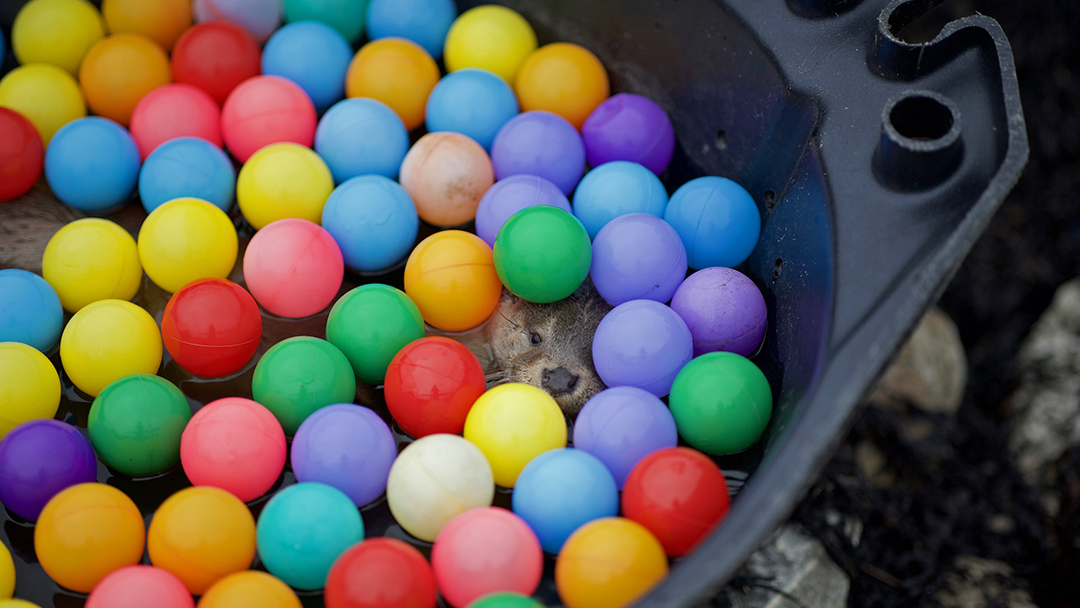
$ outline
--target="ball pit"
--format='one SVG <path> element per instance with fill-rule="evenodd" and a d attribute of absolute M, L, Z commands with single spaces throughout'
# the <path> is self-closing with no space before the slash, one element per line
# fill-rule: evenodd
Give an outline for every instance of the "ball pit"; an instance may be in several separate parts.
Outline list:
<path fill-rule="evenodd" d="M 464 134 L 479 143 L 486 151 L 490 151 L 494 139 L 501 127 L 519 112 L 518 102 L 513 90 L 506 82 L 491 72 L 475 68 L 467 68 L 447 75 L 441 79 L 431 92 L 426 105 L 425 121 L 428 132 L 449 131 Z"/>
<path fill-rule="evenodd" d="M 80 65 L 90 48 L 105 36 L 105 23 L 98 9 L 87 0 L 31 0 L 18 13 L 12 26 L 12 49 L 19 63 L 24 65 L 38 63 L 55 65 L 72 75 L 77 74 Z"/>
<path fill-rule="evenodd" d="M 531 206 L 546 205 L 560 208 L 569 213 L 573 212 L 568 200 L 559 188 L 546 179 L 533 175 L 521 174 L 502 179 L 489 188 L 482 198 L 477 208 L 476 219 L 476 234 L 493 248 L 499 231 L 505 222 L 518 211 Z"/>
<path fill-rule="evenodd" d="M 687 273 L 686 252 L 678 233 L 661 218 L 645 213 L 634 213 L 615 218 L 601 229 L 593 242 L 590 275 L 599 294 L 609 303 L 615 306 L 634 299 L 648 299 L 663 303 L 670 301 Z"/>
<path fill-rule="evenodd" d="M 376 40 L 389 37 L 404 38 L 413 41 L 425 49 L 434 59 L 442 57 L 445 38 L 450 27 L 457 15 L 457 8 L 452 0 L 369 0 L 366 17 L 366 30 L 369 40 Z"/>
<path fill-rule="evenodd" d="M 316 111 L 311 99 L 298 85 L 287 79 L 277 76 L 256 76 L 240 83 L 229 95 L 222 108 L 221 121 L 222 134 L 226 147 L 241 163 L 245 162 L 257 151 L 272 143 L 292 142 L 308 148 L 313 144 L 317 122 Z"/>
<path fill-rule="evenodd" d="M 41 352 L 25 344 L 14 342 L 0 342 L 0 440 L 16 427 L 31 420 L 52 418 L 56 414 L 60 400 L 60 381 L 55 367 Z"/>
<path fill-rule="evenodd" d="M 285 142 L 269 145 L 259 150 L 246 161 L 238 176 L 236 194 L 241 213 L 254 228 L 258 230 L 277 220 L 293 217 L 319 223 L 325 202 L 334 189 L 333 178 L 327 165 L 313 150 L 297 144 Z"/>
<path fill-rule="evenodd" d="M 198 605 L 199 608 L 302 608 L 301 602 L 294 591 L 286 584 L 279 579 L 265 572 L 248 570 L 228 575 L 215 583 L 201 598 Z"/>
<path fill-rule="evenodd" d="M 55 290 L 42 277 L 27 271 L 13 268 L 0 270 L 0 342 L 18 342 L 26 344 L 44 353 L 48 353 L 59 341 L 63 325 L 63 309 Z"/>
<path fill-rule="evenodd" d="M 400 427 L 412 437 L 418 438 L 438 433 L 459 434 L 463 431 L 466 417 L 473 404 L 486 390 L 484 370 L 476 356 L 464 345 L 448 338 L 434 336 L 419 339 L 402 348 L 394 357 L 387 368 L 384 393 L 388 410 Z"/>
<path fill-rule="evenodd" d="M 174 293 L 192 281 L 205 278 L 223 278 L 229 276 L 235 264 L 238 247 L 238 237 L 230 219 L 221 209 L 206 201 L 195 198 L 178 198 L 161 205 L 146 217 L 139 232 L 138 245 L 139 258 L 148 277 L 166 292 Z"/>
<path fill-rule="evenodd" d="M 459 133 L 441 132 L 425 134 L 409 151 L 402 162 L 399 181 L 414 201 L 420 218 L 436 226 L 449 227 L 463 224 L 474 219 L 479 201 L 495 181 L 491 161 L 482 147 L 472 139 Z"/>
<path fill-rule="evenodd" d="M 286 22 L 313 21 L 325 23 L 333 27 L 351 44 L 357 42 L 364 30 L 364 19 L 366 15 L 367 0 L 284 0 L 284 17 Z"/>
<path fill-rule="evenodd" d="M 405 259 L 413 248 L 419 228 L 419 220 L 415 206 L 408 194 L 399 184 L 381 175 L 363 175 L 346 180 L 332 192 L 323 209 L 321 221 L 323 227 L 333 238 L 340 250 L 346 267 L 354 271 L 364 273 L 377 273 L 393 267 Z"/>
<path fill-rule="evenodd" d="M 511 592 L 500 592 L 487 595 L 469 604 L 467 608 L 544 608 L 543 604 L 527 596 Z"/>
<path fill-rule="evenodd" d="M 529 55 L 519 68 L 514 85 L 523 111 L 543 110 L 552 112 L 564 118 L 580 131 L 585 121 L 598 105 L 610 96 L 610 87 L 607 74 L 602 63 L 591 51 L 577 44 L 562 42 L 557 42 L 540 47 Z"/>
<path fill-rule="evenodd" d="M 182 34 L 173 49 L 171 65 L 174 81 L 195 86 L 205 91 L 219 104 L 223 104 L 235 87 L 245 80 L 259 75 L 261 67 L 261 51 L 257 43 L 245 29 L 227 21 L 215 20 L 196 25 Z"/>
<path fill-rule="evenodd" d="M 95 44 L 86 55 L 79 70 L 79 81 L 90 110 L 96 115 L 113 120 L 127 127 L 135 108 L 145 95 L 157 88 L 168 84 L 173 80 L 168 56 L 163 48 L 153 40 L 141 34 L 131 33 L 121 33 L 112 35 Z"/>
<path fill-rule="evenodd" d="M 409 135 L 398 115 L 386 104 L 375 99 L 356 98 L 344 100 L 335 104 L 324 114 L 315 133 L 314 148 L 329 167 L 336 183 L 341 183 L 355 177 L 373 174 L 393 179 L 397 177 L 402 163 L 409 149 Z"/>
<path fill-rule="evenodd" d="M 0 81 L 0 105 L 20 113 L 33 124 L 41 138 L 44 146 L 48 146 L 55 133 L 63 126 L 72 121 L 86 116 L 87 110 L 79 85 L 72 75 L 55 66 L 44 64 L 32 64 L 17 67 L 6 74 Z"/>
<path fill-rule="evenodd" d="M 44 171 L 49 187 L 59 200 L 85 213 L 105 213 L 123 204 L 136 189 L 141 159 L 135 142 L 124 128 L 111 120 L 97 117 L 88 117 L 75 120 L 61 127 L 54 135 L 45 152 Z"/>
<path fill-rule="evenodd" d="M 109 299 L 92 303 L 79 310 L 69 321 L 63 332 L 60 343 L 60 356 L 65 373 L 75 386 L 91 397 L 95 397 L 108 385 L 121 377 L 136 373 L 155 374 L 158 370 L 162 356 L 162 341 L 156 322 L 143 308 L 126 301 Z"/>
<path fill-rule="evenodd" d="M 555 302 L 566 298 L 580 287 L 588 275 L 592 254 L 588 235 L 581 223 L 569 213 L 554 206 L 532 206 L 516 213 L 505 222 L 499 232 L 494 249 L 494 263 L 499 279 L 514 294 L 530 302 L 543 303 Z"/>
<path fill-rule="evenodd" d="M 586 228 L 591 239 L 595 239 L 600 230 L 608 223 L 618 217 L 633 213 L 647 213 L 663 219 L 668 202 L 667 193 L 661 181 L 650 171 L 639 164 L 626 161 L 614 161 L 596 167 L 583 177 L 574 193 L 573 212 Z"/>
<path fill-rule="evenodd" d="M 84 218 L 69 223 L 56 232 L 47 244 L 42 261 L 42 277 L 54 288 L 65 310 L 73 313 L 94 302 L 106 299 L 131 300 L 136 294 L 142 281 L 142 268 L 135 239 L 123 228 L 108 219 Z"/>
<path fill-rule="evenodd" d="M 598 374 L 607 386 L 635 386 L 661 397 L 668 395 L 677 374 L 692 358 L 693 350 L 691 334 L 682 319 L 666 305 L 650 300 L 631 300 L 616 307 L 605 316 L 598 326 L 593 339 L 593 361 Z"/>
<path fill-rule="evenodd" d="M 263 355 L 256 366 L 252 381 L 253 398 L 268 409 L 278 418 L 286 435 L 293 436 L 303 421 L 317 410 L 331 404 L 352 402 L 355 394 L 355 376 L 351 365 L 343 352 L 329 342 L 311 337 L 299 336 L 279 341 Z"/>
<path fill-rule="evenodd" d="M 537 175 L 551 181 L 567 196 L 573 191 L 585 170 L 585 149 L 580 134 L 568 121 L 552 113 L 543 111 L 533 111 L 520 114 L 506 122 L 496 136 L 491 147 L 491 159 L 496 179 L 501 180 L 512 175 L 523 174 Z"/>
<path fill-rule="evenodd" d="M 658 176 L 665 171 L 673 155 L 675 144 L 674 130 L 670 119 L 665 111 L 653 101 L 643 96 L 627 93 L 619 93 L 602 102 L 585 121 L 581 129 L 589 166 L 597 167 L 608 162 L 621 160 L 639 163 Z"/>
<path fill-rule="evenodd" d="M 97 470 L 93 447 L 76 427 L 65 422 L 49 419 L 40 419 L 26 422 L 16 427 L 0 440 L 0 502 L 17 515 L 31 522 L 36 521 L 49 500 L 64 489 L 78 484 L 95 482 Z"/>
<path fill-rule="evenodd" d="M 12 558 L 6 544 L 0 542 L 0 602 L 11 598 L 14 591 L 16 575 Z"/>
<path fill-rule="evenodd" d="M 519 13 L 506 7 L 495 5 L 482 5 L 466 11 L 455 19 L 446 35 L 444 50 L 444 59 L 448 73 L 471 67 L 484 69 L 494 73 L 508 83 L 513 83 L 519 67 L 529 54 L 537 48 L 537 39 L 532 27 Z"/>
<path fill-rule="evenodd" d="M 193 8 L 196 19 L 200 23 L 217 20 L 232 22 L 247 31 L 259 44 L 263 44 L 281 24 L 282 16 L 281 0 L 194 0 Z"/>
<path fill-rule="evenodd" d="M 235 198 L 236 174 L 229 158 L 223 151 L 206 140 L 193 137 L 180 137 L 166 142 L 155 149 L 144 162 L 139 174 L 138 186 L 141 203 L 148 214 L 167 202 L 181 198 L 193 198 L 207 201 L 228 214 Z"/>
<path fill-rule="evenodd" d="M 209 378 L 228 376 L 242 369 L 253 357 L 261 339 L 262 322 L 258 306 L 250 294 L 239 285 L 228 280 L 212 278 L 192 281 L 175 293 L 166 304 L 161 322 L 161 328 L 164 346 L 177 364 L 194 375 Z"/>
<path fill-rule="evenodd" d="M 418 44 L 401 38 L 385 38 L 367 43 L 356 54 L 349 65 L 345 83 L 346 95 L 351 98 L 362 97 L 375 99 L 384 103 L 396 112 L 408 130 L 412 130 L 423 124 L 428 97 L 440 78 L 439 68 L 432 57 Z"/>
<path fill-rule="evenodd" d="M 326 109 L 345 96 L 345 76 L 353 55 L 350 45 L 338 32 L 328 25 L 318 22 L 306 21 L 287 25 L 272 35 L 264 47 L 261 62 L 263 74 L 286 78 L 300 86 L 312 101 L 316 110 L 320 112 Z"/>
<path fill-rule="evenodd" d="M 745 261 L 756 245 L 760 232 L 761 218 L 753 199 L 742 186 L 726 178 L 714 176 L 706 176 L 691 180 L 683 185 L 672 195 L 663 218 L 678 231 L 687 249 L 688 263 L 691 268 L 698 269 L 717 266 L 734 267 Z"/>
<path fill-rule="evenodd" d="M 405 345 L 424 336 L 424 324 L 420 311 L 412 300 L 402 291 L 384 284 L 370 284 L 358 287 L 344 294 L 333 306 L 327 320 L 326 329 L 327 340 L 343 352 L 350 363 L 357 379 L 368 384 L 382 384 L 391 360 Z M 342 400 L 352 401 L 350 397 Z"/>
<path fill-rule="evenodd" d="M 437 600 L 435 579 L 427 559 L 414 547 L 397 539 L 383 537 L 368 539 L 349 548 L 334 563 L 327 578 L 324 598 L 327 608 L 435 608 Z"/>
<path fill-rule="evenodd" d="M 42 173 L 44 160 L 44 147 L 39 133 L 32 123 L 20 113 L 0 106 L 0 203 L 14 199 L 28 192 L 34 185 Z"/>
<path fill-rule="evenodd" d="M 103 579 L 94 587 L 86 601 L 85 608 L 143 608 L 150 605 L 160 608 L 195 608 L 195 603 L 190 592 L 183 582 L 170 572 L 158 567 L 142 565 L 132 565 L 115 570 Z"/>
<path fill-rule="evenodd" d="M 193 24 L 192 3 L 187 0 L 159 0 L 153 4 L 140 0 L 103 0 L 101 10 L 109 32 L 114 34 L 125 33 L 135 33 L 144 35 L 152 39 L 166 51 L 171 51 L 180 35 Z"/>
<path fill-rule="evenodd" d="M 270 313 L 287 318 L 301 318 L 316 314 L 331 304 L 341 287 L 344 270 L 342 253 L 331 234 L 317 224 L 303 219 L 287 218 L 272 222 L 263 228 L 250 240 L 244 256 L 243 265 L 246 284 L 255 300 Z"/>
<path fill-rule="evenodd" d="M 643 526 L 629 519 L 615 517 L 596 520 L 578 529 L 567 541 L 556 562 L 555 579 L 559 597 L 567 608 L 615 608 L 630 605 L 667 575 L 668 565 L 663 549 L 658 540 Z"/>
<path fill-rule="evenodd" d="M 767 322 L 767 306 L 759 288 L 748 277 L 730 268 L 714 267 L 704 269 L 690 275 L 677 290 L 671 302 L 671 307 L 687 324 L 693 338 L 695 356 L 715 351 L 726 351 L 749 357 L 757 350 L 765 334 Z"/>
<path fill-rule="evenodd" d="M 503 289 L 496 272 L 490 248 L 476 235 L 458 230 L 448 230 L 434 234 L 420 242 L 410 255 L 405 267 L 404 278 L 405 291 L 416 304 L 426 321 L 433 326 L 446 331 L 464 331 L 480 325 L 489 317 L 498 305 Z"/>
<path fill-rule="evenodd" d="M 221 131 L 221 112 L 219 106 L 210 95 L 198 87 L 183 83 L 172 83 L 157 88 L 146 94 L 135 107 L 131 115 L 130 132 L 140 151 L 141 158 L 145 161 L 158 147 L 170 140 L 181 137 L 198 137 L 218 148 L 223 146 Z M 197 194 L 192 191 L 189 196 Z"/>

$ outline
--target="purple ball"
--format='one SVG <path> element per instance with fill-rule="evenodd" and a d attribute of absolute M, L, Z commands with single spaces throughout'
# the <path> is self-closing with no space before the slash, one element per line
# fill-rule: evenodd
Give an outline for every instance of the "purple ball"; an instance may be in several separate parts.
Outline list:
<path fill-rule="evenodd" d="M 589 165 L 595 167 L 611 161 L 624 160 L 640 163 L 659 176 L 667 167 L 673 155 L 675 139 L 672 123 L 664 110 L 653 101 L 638 95 L 622 93 L 611 97 L 600 104 L 583 124 L 582 133 Z"/>
<path fill-rule="evenodd" d="M 627 477 L 633 468 L 641 459 L 657 450 L 676 446 L 678 441 L 677 427 L 672 414 L 666 405 L 655 395 L 637 387 L 623 386 L 603 390 L 588 401 L 578 415 L 573 429 L 573 444 L 575 448 L 591 454 L 599 459 L 614 476 L 619 490 L 623 489 Z"/>
<path fill-rule="evenodd" d="M 385 491 L 390 468 L 397 454 L 396 443 L 386 423 L 373 410 L 353 404 L 338 404 L 319 409 L 302 423 L 294 437 L 290 453 L 293 470 L 298 482 L 321 482 L 342 491 L 359 507 L 374 501 Z"/>
<path fill-rule="evenodd" d="M 724 351 L 746 356 L 753 354 L 762 341 L 767 326 L 767 308 L 762 293 L 753 281 L 738 271 L 723 267 L 711 267 L 696 272 L 686 279 L 675 293 L 670 306 L 683 320 L 690 330 L 693 340 L 694 356 L 716 351 Z"/>
<path fill-rule="evenodd" d="M 67 423 L 51 419 L 40 419 L 27 422 L 13 429 L 0 443 L 0 502 L 17 515 L 31 522 L 36 521 L 48 501 L 59 492 L 71 486 L 95 481 L 97 472 L 96 457 L 90 442 L 77 428 Z"/>
<path fill-rule="evenodd" d="M 553 206 L 572 213 L 569 201 L 560 189 L 548 180 L 535 175 L 519 174 L 502 179 L 489 188 L 482 198 L 478 206 L 475 222 L 477 234 L 492 248 L 501 226 L 515 213 L 527 207 L 542 205 Z"/>
<path fill-rule="evenodd" d="M 609 303 L 615 306 L 631 300 L 644 299 L 665 303 L 670 300 L 686 276 L 687 266 L 686 252 L 678 232 L 662 219 L 647 213 L 633 213 L 615 218 L 600 230 L 593 243 L 593 253 L 590 273 L 597 291 Z"/>
<path fill-rule="evenodd" d="M 579 133 L 567 120 L 553 113 L 544 111 L 530 111 L 518 115 L 508 121 L 497 133 L 491 149 L 491 159 L 496 179 L 501 180 L 512 175 L 523 174 L 537 175 L 551 181 L 567 196 L 571 193 L 582 176 L 585 168 L 585 146 Z"/>
<path fill-rule="evenodd" d="M 667 396 L 677 374 L 694 354 L 691 334 L 685 323 L 670 307 L 652 300 L 632 300 L 617 306 L 602 319 L 595 332 L 592 345 L 594 366 L 599 376 L 607 386 L 637 386 L 659 397 Z"/>

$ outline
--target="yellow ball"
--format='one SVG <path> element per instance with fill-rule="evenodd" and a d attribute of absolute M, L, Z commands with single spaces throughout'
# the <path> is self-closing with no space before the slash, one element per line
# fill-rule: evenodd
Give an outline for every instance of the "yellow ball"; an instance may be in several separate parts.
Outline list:
<path fill-rule="evenodd" d="M 87 111 L 80 87 L 74 77 L 56 66 L 45 64 L 32 64 L 17 67 L 0 80 L 0 107 L 7 107 L 20 113 L 34 125 L 46 147 L 57 130 L 69 122 L 87 116 Z"/>
<path fill-rule="evenodd" d="M 7 600 L 0 600 L 0 608 L 40 608 L 38 605 L 21 599 L 11 599 Z"/>
<path fill-rule="evenodd" d="M 16 426 L 31 420 L 52 418 L 57 412 L 61 396 L 59 376 L 55 367 L 41 352 L 25 344 L 13 342 L 0 342 L 0 440 Z M 3 597 L 3 566 L 0 558 L 0 597 Z"/>
<path fill-rule="evenodd" d="M 105 36 L 105 23 L 97 8 L 86 0 L 32 0 L 23 7 L 16 17 L 12 27 L 12 48 L 20 64 L 43 63 L 54 65 L 75 76 L 83 59 L 91 47 Z"/>
<path fill-rule="evenodd" d="M 517 71 L 528 55 L 537 48 L 537 38 L 530 24 L 518 13 L 506 7 L 494 5 L 483 5 L 464 12 L 453 22 L 445 40 L 444 57 L 447 70 L 451 72 L 471 67 L 488 70 L 498 75 L 508 83 L 513 84 Z"/>
<path fill-rule="evenodd" d="M 156 0 L 152 3 L 145 0 L 103 0 L 102 5 L 102 12 L 109 31 L 114 34 L 127 32 L 143 34 L 153 39 L 167 51 L 171 51 L 176 41 L 184 31 L 192 25 L 192 2 L 188 0 Z"/>
<path fill-rule="evenodd" d="M 558 594 L 567 608 L 621 608 L 629 605 L 666 577 L 668 570 L 668 563 L 661 544 L 651 532 L 639 523 L 622 517 L 609 517 L 589 522 L 573 533 L 566 541 L 557 558 L 555 569 L 555 577 Z"/>
<path fill-rule="evenodd" d="M 106 299 L 130 300 L 137 294 L 142 278 L 142 269 L 135 240 L 124 228 L 108 220 L 96 218 L 85 218 L 68 223 L 49 240 L 43 256 L 42 265 L 42 276 L 56 291 L 64 308 L 73 313 L 94 302 Z"/>
<path fill-rule="evenodd" d="M 554 399 L 541 389 L 526 384 L 510 383 L 497 386 L 487 391 L 475 402 L 466 419 L 463 436 L 482 451 L 492 468 L 496 485 L 513 488 L 522 469 L 534 458 L 547 451 L 565 447 L 567 443 L 567 427 L 565 417 Z"/>
<path fill-rule="evenodd" d="M 12 597 L 15 585 L 16 575 L 12 558 L 6 545 L 0 542 L 0 606 L 2 606 L 2 602 Z"/>
<path fill-rule="evenodd" d="M 334 187 L 333 178 L 326 164 L 313 150 L 294 143 L 276 143 L 264 147 L 251 156 L 240 171 L 237 184 L 237 199 L 241 212 L 253 227 L 260 229 L 277 220 L 287 218 L 301 218 L 320 225 L 323 208 Z"/>
<path fill-rule="evenodd" d="M 298 597 L 288 585 L 268 573 L 250 570 L 229 575 L 216 583 L 201 597 L 197 608 L 302 608 Z"/>
<path fill-rule="evenodd" d="M 464 331 L 480 325 L 489 317 L 498 305 L 503 287 L 494 268 L 492 252 L 485 242 L 474 234 L 458 230 L 448 230 L 436 233 L 421 241 L 409 256 L 404 273 L 404 289 L 420 310 L 425 321 L 437 328 L 447 331 Z"/>
<path fill-rule="evenodd" d="M 610 96 L 609 80 L 603 65 L 595 55 L 584 47 L 570 43 L 552 43 L 537 49 L 523 63 L 516 77 L 515 88 L 522 111 L 548 111 L 563 117 L 579 130 L 598 105 Z"/>
<path fill-rule="evenodd" d="M 234 268 L 238 252 L 238 238 L 235 228 L 229 218 L 221 209 L 209 202 L 195 198 L 180 198 L 168 202 L 154 209 L 144 221 L 138 237 L 138 256 L 148 277 L 165 291 L 174 293 L 192 281 L 205 278 L 226 278 Z"/>
<path fill-rule="evenodd" d="M 425 49 L 414 42 L 400 38 L 384 38 L 367 43 L 358 51 L 350 64 L 346 77 L 346 93 L 349 98 L 362 97 L 375 99 L 388 105 L 401 119 L 407 130 L 413 130 L 424 123 L 427 100 L 431 91 L 439 81 L 440 75 L 438 66 Z"/>
<path fill-rule="evenodd" d="M 65 328 L 60 341 L 60 356 L 65 371 L 76 387 L 94 398 L 110 383 L 124 376 L 139 373 L 153 375 L 157 373 L 162 357 L 162 341 L 157 325 L 149 313 L 135 304 L 119 300 L 103 300 L 86 306 L 72 317 Z"/>

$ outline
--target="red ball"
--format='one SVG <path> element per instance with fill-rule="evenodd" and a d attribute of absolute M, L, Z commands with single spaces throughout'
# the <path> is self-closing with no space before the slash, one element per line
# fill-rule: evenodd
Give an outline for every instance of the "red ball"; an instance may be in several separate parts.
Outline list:
<path fill-rule="evenodd" d="M 222 104 L 235 87 L 245 80 L 261 73 L 261 52 L 258 45 L 248 32 L 239 26 L 226 21 L 215 20 L 197 25 L 189 29 L 179 38 L 172 52 L 172 71 L 174 81 L 193 85 L 207 92 L 218 104 Z"/>
<path fill-rule="evenodd" d="M 433 573 L 426 559 L 418 550 L 402 541 L 385 537 L 366 540 L 353 546 L 340 555 L 332 567 L 327 578 L 324 599 L 326 608 L 433 608 L 436 604 L 436 587 Z"/>
<path fill-rule="evenodd" d="M 659 450 L 643 458 L 630 472 L 623 491 L 621 504 L 624 516 L 643 525 L 657 537 L 669 557 L 676 557 L 687 554 L 727 516 L 730 500 L 726 481 L 720 469 L 710 458 L 695 450 L 683 447 L 673 447 Z"/>
<path fill-rule="evenodd" d="M 219 148 L 223 146 L 221 131 L 220 108 L 210 95 L 198 87 L 182 83 L 173 83 L 155 89 L 142 98 L 133 111 L 130 123 L 130 132 L 137 145 L 144 161 L 161 143 L 179 137 L 197 137 L 210 142 Z"/>
<path fill-rule="evenodd" d="M 395 355 L 388 367 L 384 384 L 386 402 L 391 414 L 405 432 L 416 438 L 438 433 L 461 434 L 469 411 L 476 400 L 485 392 L 486 386 L 484 370 L 476 356 L 460 342 L 445 337 L 426 337 L 410 343 Z"/>
<path fill-rule="evenodd" d="M 164 347 L 181 367 L 197 376 L 211 378 L 227 376 L 242 369 L 253 357 L 261 339 L 262 322 L 259 308 L 252 296 L 241 286 L 225 279 L 211 278 L 191 282 L 175 293 L 165 307 L 161 324 Z"/>
<path fill-rule="evenodd" d="M 292 142 L 308 147 L 312 146 L 317 124 L 316 111 L 310 98 L 300 87 L 287 79 L 276 76 L 258 76 L 241 83 L 229 96 L 223 107 L 221 124 L 225 143 L 229 150 L 240 162 L 244 162 L 259 149 L 269 144 L 281 142 Z"/>
<path fill-rule="evenodd" d="M 329 306 L 341 288 L 344 275 L 343 257 L 337 243 L 327 231 L 313 222 L 296 218 L 285 218 L 271 223 L 258 231 L 248 244 L 243 261 L 243 268 L 246 284 L 257 301 L 272 314 L 288 318 L 301 318 L 316 314 Z"/>
<path fill-rule="evenodd" d="M 32 188 L 42 173 L 44 156 L 44 148 L 42 140 L 37 130 L 30 121 L 20 114 L 7 108 L 0 107 L 0 202 L 11 200 L 24 194 Z"/>

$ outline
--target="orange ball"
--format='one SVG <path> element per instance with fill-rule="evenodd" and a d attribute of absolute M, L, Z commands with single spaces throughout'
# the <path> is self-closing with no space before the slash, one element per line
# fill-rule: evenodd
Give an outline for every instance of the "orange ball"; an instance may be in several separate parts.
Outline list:
<path fill-rule="evenodd" d="M 452 132 L 427 133 L 415 143 L 403 160 L 400 171 L 400 183 L 413 200 L 420 218 L 431 224 L 444 227 L 457 226 L 473 220 L 481 198 L 494 183 L 494 172 L 490 159 L 484 149 L 468 136 Z"/>
<path fill-rule="evenodd" d="M 104 0 L 102 4 L 102 12 L 109 30 L 112 34 L 125 33 L 138 33 L 149 37 L 158 43 L 167 51 L 171 51 L 177 39 L 193 23 L 192 3 L 188 0 L 155 0 L 151 2 L 144 0 Z"/>
<path fill-rule="evenodd" d="M 346 77 L 346 93 L 348 98 L 361 97 L 371 98 L 385 103 L 398 114 L 409 131 L 424 124 L 426 106 L 429 94 L 440 79 L 439 69 L 433 58 L 419 44 L 400 38 L 383 38 L 364 45 L 357 53 L 350 64 Z"/>
<path fill-rule="evenodd" d="M 492 251 L 484 241 L 474 234 L 458 230 L 449 230 L 436 233 L 420 242 L 409 256 L 404 273 L 404 284 L 407 295 L 415 302 L 426 322 L 435 327 L 447 331 L 464 331 L 480 325 L 492 314 L 499 303 L 502 291 L 502 285 L 494 268 Z"/>
<path fill-rule="evenodd" d="M 111 119 L 127 127 L 136 105 L 149 92 L 173 81 L 168 56 L 158 43 L 142 34 L 123 33 L 110 36 L 94 45 L 83 60 L 79 75 L 81 86 L 89 107 L 94 114 Z"/>
<path fill-rule="evenodd" d="M 603 65 L 593 53 L 581 46 L 571 43 L 552 43 L 539 48 L 527 57 L 517 74 L 515 86 L 522 112 L 538 110 L 550 111 L 564 118 L 580 131 L 583 124 L 597 106 L 610 96 L 609 80 Z"/>

